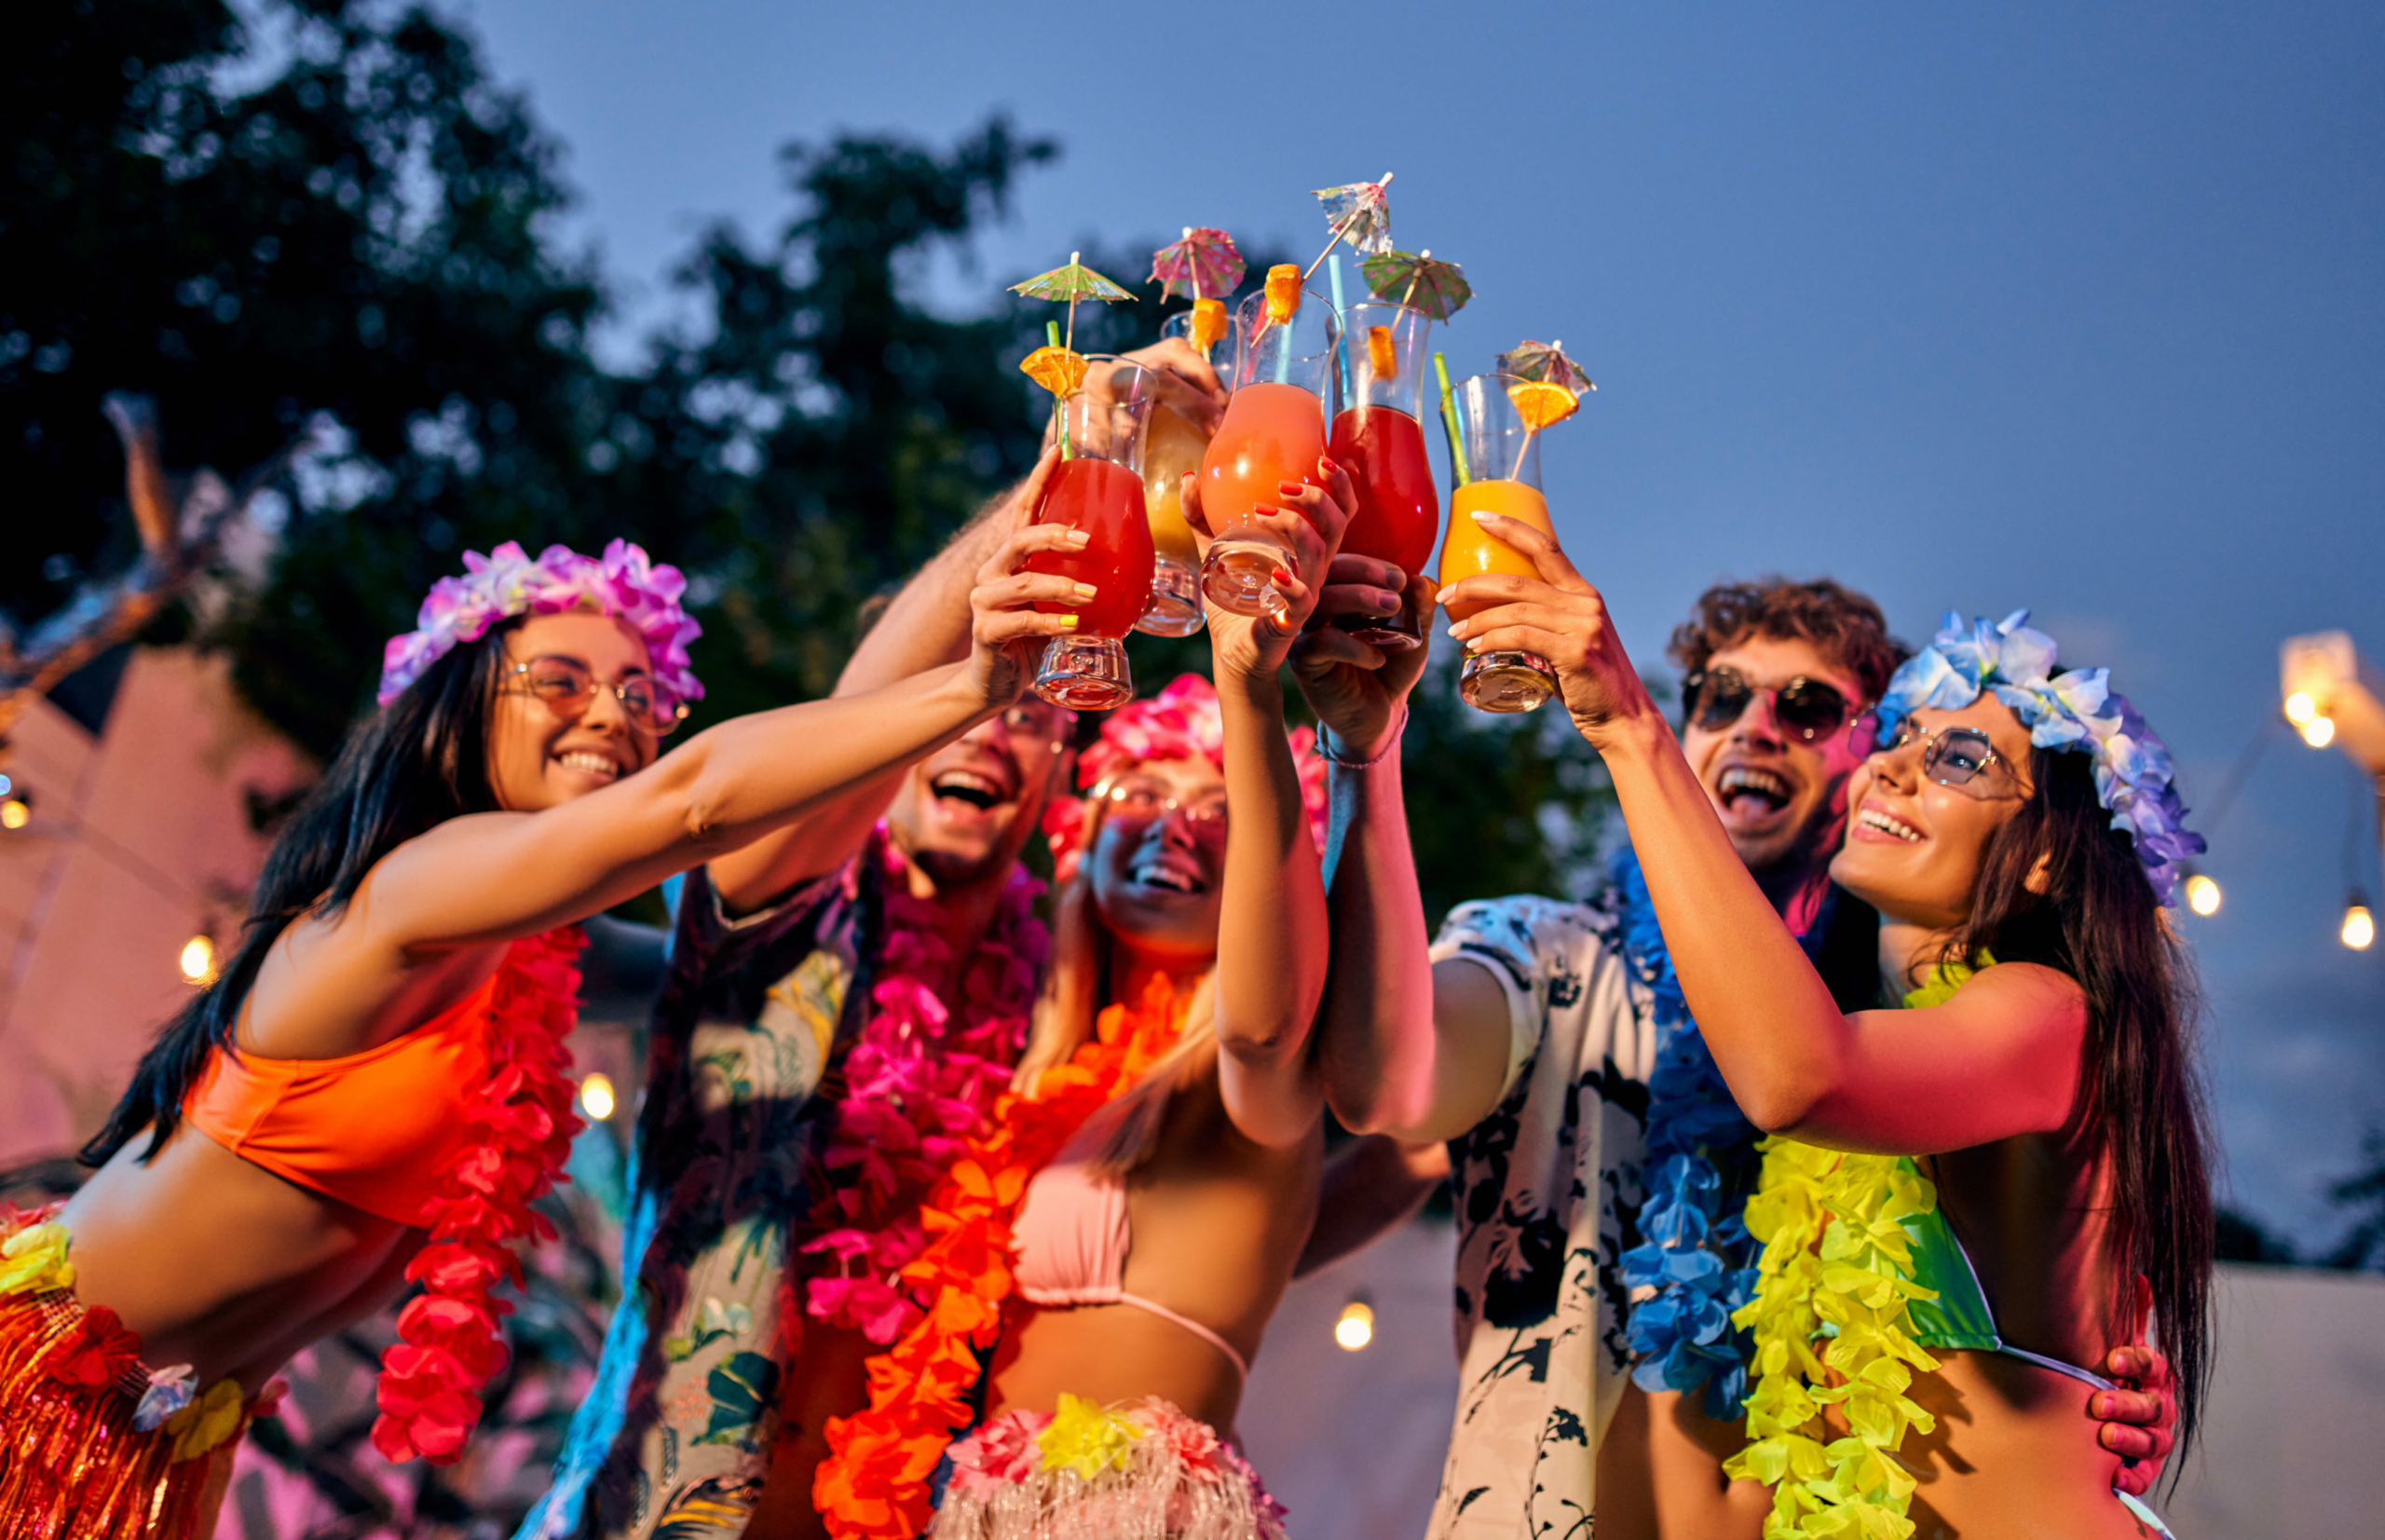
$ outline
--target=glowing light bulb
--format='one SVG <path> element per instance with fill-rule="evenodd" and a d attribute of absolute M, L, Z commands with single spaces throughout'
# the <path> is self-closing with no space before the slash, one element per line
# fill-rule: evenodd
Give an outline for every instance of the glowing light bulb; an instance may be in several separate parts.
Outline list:
<path fill-rule="evenodd" d="M 2197 915 L 2208 917 L 2216 913 L 2222 906 L 2223 895 L 2219 885 L 2208 876 L 2197 874 L 2188 878 L 2185 885 L 2185 893 L 2189 908 Z"/>
<path fill-rule="evenodd" d="M 2339 934 L 2343 945 L 2353 950 L 2365 950 L 2374 941 L 2376 934 L 2375 920 L 2369 909 L 2356 898 L 2347 906 Z"/>
<path fill-rule="evenodd" d="M 1345 1351 L 1357 1352 L 1369 1346 L 1374 1334 L 1374 1314 L 1370 1304 L 1361 1300 L 1354 1300 L 1343 1307 L 1334 1328 L 1335 1342 Z"/>
<path fill-rule="evenodd" d="M 2288 720 L 2298 727 L 2310 722 L 2318 715 L 2317 706 L 2313 699 L 2308 692 L 2297 691 L 2288 696 L 2284 703 L 2284 714 Z"/>
<path fill-rule="evenodd" d="M 2335 728 L 2331 718 L 2322 715 L 2316 715 L 2301 726 L 2301 735 L 2308 745 L 2314 748 L 2324 748 L 2331 743 L 2335 733 Z"/>
<path fill-rule="evenodd" d="M 16 830 L 23 828 L 30 822 L 30 807 L 21 797 L 10 797 L 0 802 L 0 829 Z"/>
<path fill-rule="evenodd" d="M 179 965 L 185 981 L 194 986 L 203 986 L 212 981 L 216 971 L 216 950 L 211 938 L 202 934 L 191 937 L 180 951 Z"/>
<path fill-rule="evenodd" d="M 592 1072 L 581 1081 L 579 1092 L 579 1102 L 581 1110 L 591 1121 L 605 1122 L 612 1116 L 617 1105 L 615 1090 L 609 1077 L 601 1072 Z"/>

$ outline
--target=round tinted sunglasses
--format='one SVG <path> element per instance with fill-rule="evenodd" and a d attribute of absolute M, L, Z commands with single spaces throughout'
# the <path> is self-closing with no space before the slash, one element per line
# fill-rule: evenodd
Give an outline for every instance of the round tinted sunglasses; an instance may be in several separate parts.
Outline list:
<path fill-rule="evenodd" d="M 574 660 L 542 655 L 508 670 L 506 691 L 537 696 L 559 717 L 568 720 L 584 714 L 600 689 L 609 690 L 620 703 L 625 715 L 634 725 L 659 737 L 671 733 L 688 714 L 687 707 L 661 693 L 650 680 L 637 675 L 615 685 L 599 680 L 591 669 Z"/>
<path fill-rule="evenodd" d="M 1870 723 L 1859 723 L 1849 741 L 1856 751 L 1866 755 L 1896 753 L 1916 743 L 1923 744 L 1920 760 L 1924 775 L 1936 784 L 1957 789 L 1978 798 L 1992 799 L 2024 795 L 2011 762 L 1994 748 L 1986 735 L 1975 729 L 1958 727 L 1925 731 L 1910 717 L 1900 719 L 1884 744 L 1878 742 Z"/>
<path fill-rule="evenodd" d="M 1784 729 L 1808 743 L 1847 725 L 1853 707 L 1835 687 L 1800 675 L 1778 687 L 1756 687 L 1733 668 L 1723 667 L 1691 674 L 1684 682 L 1685 720 L 1705 731 L 1720 731 L 1737 723 L 1758 696 L 1769 697 L 1773 716 Z"/>

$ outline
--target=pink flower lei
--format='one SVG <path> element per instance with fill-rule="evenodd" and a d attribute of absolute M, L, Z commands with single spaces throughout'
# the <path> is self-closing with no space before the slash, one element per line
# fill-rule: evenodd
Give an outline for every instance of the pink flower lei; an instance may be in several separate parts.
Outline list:
<path fill-rule="evenodd" d="M 881 863 L 885 935 L 871 992 L 871 1012 L 844 1060 L 847 1085 L 827 1137 L 825 1164 L 837 1180 L 826 1205 L 829 1228 L 801 1249 L 836 1258 L 838 1274 L 808 1281 L 804 1309 L 811 1316 L 832 1326 L 859 1329 L 875 1344 L 891 1344 L 921 1317 L 922 1310 L 898 1274 L 928 1247 L 920 1206 L 974 1135 L 982 1135 L 1025 1044 L 1033 1001 L 1049 954 L 1049 932 L 1032 911 L 1043 883 L 1015 868 L 982 939 L 961 965 L 949 1007 L 938 990 L 951 975 L 952 952 L 944 937 L 942 906 L 909 893 L 906 864 L 879 826 L 865 857 Z"/>
<path fill-rule="evenodd" d="M 640 633 L 647 647 L 655 684 L 669 711 L 703 697 L 703 688 L 690 667 L 686 648 L 702 631 L 679 605 L 687 581 L 675 566 L 652 564 L 641 546 L 615 538 L 599 558 L 587 557 L 559 544 L 547 547 L 534 563 L 513 540 L 499 545 L 487 554 L 465 552 L 466 576 L 438 579 L 419 607 L 416 631 L 388 639 L 376 700 L 385 708 L 434 662 L 461 643 L 478 639 L 494 624 L 515 616 L 562 613 L 584 607 L 625 620 Z"/>
<path fill-rule="evenodd" d="M 1202 758 L 1222 768 L 1222 717 L 1214 686 L 1200 675 L 1183 674 L 1152 697 L 1124 705 L 1105 719 L 1097 741 L 1080 754 L 1077 774 L 1080 789 L 1092 790 L 1121 770 L 1144 761 Z M 1306 727 L 1291 729 L 1288 738 L 1313 836 L 1322 851 L 1328 828 L 1327 767 L 1315 749 L 1315 732 Z M 1075 874 L 1085 833 L 1085 800 L 1055 797 L 1047 806 L 1042 825 L 1054 853 L 1056 879 L 1064 883 Z"/>
<path fill-rule="evenodd" d="M 574 926 L 512 943 L 494 981 L 486 1029 L 490 1075 L 464 1097 L 464 1115 L 479 1137 L 448 1162 L 418 1223 L 431 1232 L 429 1241 L 407 1267 L 404 1277 L 424 1287 L 399 1315 L 397 1341 L 383 1355 L 372 1438 L 376 1451 L 394 1463 L 419 1456 L 443 1465 L 459 1459 L 483 1411 L 478 1393 L 506 1357 L 497 1319 L 511 1308 L 493 1294 L 499 1281 L 522 1282 L 512 1242 L 553 1238 L 553 1227 L 530 1206 L 558 1179 L 581 1121 L 573 1111 L 566 1040 L 577 1018 L 579 974 L 575 961 L 586 937 Z"/>

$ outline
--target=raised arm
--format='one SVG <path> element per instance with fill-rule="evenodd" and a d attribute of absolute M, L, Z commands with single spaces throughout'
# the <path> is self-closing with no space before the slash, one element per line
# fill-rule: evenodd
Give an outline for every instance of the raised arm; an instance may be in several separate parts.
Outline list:
<path fill-rule="evenodd" d="M 1469 598 L 1497 602 L 1451 631 L 1471 649 L 1528 648 L 1557 666 L 1569 712 L 1607 765 L 1687 1002 L 1741 1111 L 1760 1127 L 1834 1148 L 1915 1155 L 1966 1148 L 2018 1134 L 2057 1130 L 2068 1116 L 2085 1025 L 2082 998 L 2074 983 L 2037 965 L 2010 964 L 1984 970 L 1942 1006 L 1846 1015 L 1735 852 L 1674 738 L 1608 622 L 1601 600 L 1550 538 L 1514 520 L 1479 515 L 1498 538 L 1534 559 L 1540 578 L 1471 577 L 1453 586 Z"/>
<path fill-rule="evenodd" d="M 982 569 L 973 593 L 974 632 L 971 656 L 863 695 L 810 702 L 736 719 L 707 730 L 646 770 L 594 793 L 538 812 L 496 812 L 452 819 L 392 851 L 361 885 L 349 911 L 373 942 L 405 955 L 533 934 L 602 910 L 672 874 L 754 840 L 949 741 L 1017 697 L 1045 640 L 1064 629 L 1069 616 L 1037 614 L 1029 606 L 1065 595 L 1069 580 L 1018 570 L 1029 553 L 1056 547 L 1066 532 L 1055 526 L 1024 526 L 1023 517 Z"/>

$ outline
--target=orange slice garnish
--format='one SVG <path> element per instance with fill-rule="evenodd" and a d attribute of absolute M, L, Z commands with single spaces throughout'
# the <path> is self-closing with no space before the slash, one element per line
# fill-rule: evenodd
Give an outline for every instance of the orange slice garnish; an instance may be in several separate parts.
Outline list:
<path fill-rule="evenodd" d="M 1189 339 L 1206 357 L 1216 344 L 1223 340 L 1228 331 L 1228 319 L 1224 304 L 1220 299 L 1197 299 L 1192 307 Z"/>
<path fill-rule="evenodd" d="M 1391 328 L 1378 325 L 1369 327 L 1367 341 L 1372 372 L 1380 379 L 1387 381 L 1396 379 L 1398 374 L 1397 354 Z"/>
<path fill-rule="evenodd" d="M 1292 320 L 1300 306 L 1302 277 L 1302 270 L 1297 265 L 1286 264 L 1271 267 L 1264 281 L 1265 317 L 1270 323 L 1286 324 Z"/>
<path fill-rule="evenodd" d="M 1023 360 L 1020 366 L 1023 373 L 1058 398 L 1072 395 L 1082 385 L 1089 366 L 1085 358 L 1066 348 L 1046 346 L 1036 349 Z"/>
<path fill-rule="evenodd" d="M 1525 426 L 1532 430 L 1543 429 L 1574 415 L 1578 408 L 1578 400 L 1573 391 L 1559 384 L 1533 381 L 1513 381 L 1508 384 L 1507 392 Z"/>

